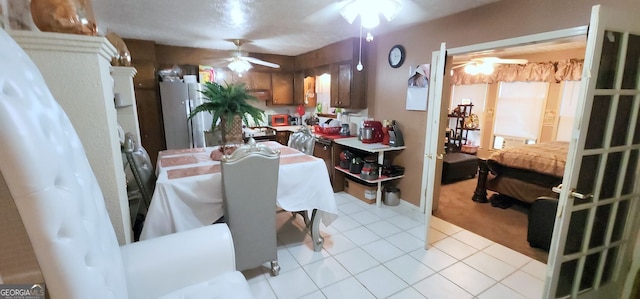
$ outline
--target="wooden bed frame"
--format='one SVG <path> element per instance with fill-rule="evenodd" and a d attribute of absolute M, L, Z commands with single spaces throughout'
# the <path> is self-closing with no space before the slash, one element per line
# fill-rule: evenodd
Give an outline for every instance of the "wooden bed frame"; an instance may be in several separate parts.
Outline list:
<path fill-rule="evenodd" d="M 529 158 L 523 151 L 524 147 L 519 147 L 520 153 L 519 159 L 529 162 L 530 166 L 528 170 L 520 168 L 515 168 L 505 165 L 499 163 L 496 155 L 501 154 L 506 155 L 509 149 L 503 150 L 491 156 L 487 159 L 479 159 L 479 169 L 477 185 L 472 199 L 477 202 L 488 202 L 487 197 L 487 190 L 496 191 L 494 192 L 514 198 L 526 203 L 533 203 L 537 198 L 542 196 L 553 197 L 558 197 L 551 189 L 562 182 L 562 177 L 557 175 L 564 171 L 564 159 L 566 159 L 566 153 L 561 157 L 556 160 L 551 159 L 554 157 L 562 156 L 562 151 L 568 148 L 568 144 L 562 146 L 558 154 L 558 142 L 551 143 L 542 143 L 534 146 L 539 149 L 548 146 L 553 147 L 556 152 L 549 150 L 552 154 L 542 158 L 562 166 L 561 167 L 555 166 L 555 174 L 549 174 L 548 165 L 544 165 L 548 168 L 540 172 L 535 169 L 535 160 L 541 155 L 535 154 Z"/>

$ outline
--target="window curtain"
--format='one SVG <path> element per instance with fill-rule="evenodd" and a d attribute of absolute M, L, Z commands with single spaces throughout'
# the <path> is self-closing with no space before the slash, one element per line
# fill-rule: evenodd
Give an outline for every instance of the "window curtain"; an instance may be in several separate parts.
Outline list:
<path fill-rule="evenodd" d="M 570 59 L 556 62 L 533 62 L 525 64 L 496 64 L 494 72 L 488 75 L 481 74 L 473 75 L 468 74 L 464 71 L 464 67 L 460 67 L 452 70 L 452 85 L 466 85 L 487 83 L 488 84 L 500 82 L 539 82 L 558 83 L 562 81 L 580 81 L 584 60 L 582 59 Z"/>

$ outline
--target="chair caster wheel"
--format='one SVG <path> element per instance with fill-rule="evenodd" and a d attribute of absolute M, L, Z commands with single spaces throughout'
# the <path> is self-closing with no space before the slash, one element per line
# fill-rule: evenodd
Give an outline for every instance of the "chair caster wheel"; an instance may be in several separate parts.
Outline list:
<path fill-rule="evenodd" d="M 279 267 L 278 261 L 271 261 L 271 275 L 273 276 L 277 276 L 279 274 L 280 270 L 280 265 Z"/>

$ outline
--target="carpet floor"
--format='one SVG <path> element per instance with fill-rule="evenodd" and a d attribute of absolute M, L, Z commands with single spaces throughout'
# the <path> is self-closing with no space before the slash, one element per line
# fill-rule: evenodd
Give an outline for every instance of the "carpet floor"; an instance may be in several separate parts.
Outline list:
<path fill-rule="evenodd" d="M 529 246 L 527 239 L 527 227 L 528 221 L 527 216 L 529 205 L 513 199 L 512 206 L 505 209 L 494 207 L 489 203 L 477 203 L 471 200 L 477 182 L 475 178 L 441 186 L 438 209 L 432 214 L 442 219 L 528 256 L 541 262 L 547 263 L 548 255 L 547 251 Z M 494 192 L 488 191 L 490 197 Z"/>

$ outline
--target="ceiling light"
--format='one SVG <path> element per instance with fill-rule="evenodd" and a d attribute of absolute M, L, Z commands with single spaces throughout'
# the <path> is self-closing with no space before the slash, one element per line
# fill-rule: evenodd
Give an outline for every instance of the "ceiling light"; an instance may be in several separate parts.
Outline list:
<path fill-rule="evenodd" d="M 360 17 L 362 26 L 369 29 L 376 27 L 380 23 L 379 16 L 381 13 L 387 21 L 391 21 L 399 12 L 401 8 L 401 3 L 397 0 L 352 0 L 341 9 L 340 13 L 351 25 L 359 15 Z"/>
<path fill-rule="evenodd" d="M 234 72 L 240 74 L 245 72 L 252 68 L 252 65 L 248 62 L 242 59 L 236 57 L 228 64 L 228 68 L 232 70 Z"/>
<path fill-rule="evenodd" d="M 464 71 L 468 74 L 473 75 L 481 74 L 488 75 L 494 72 L 494 67 L 492 63 L 483 63 L 479 64 L 473 63 L 469 63 L 464 67 Z"/>

